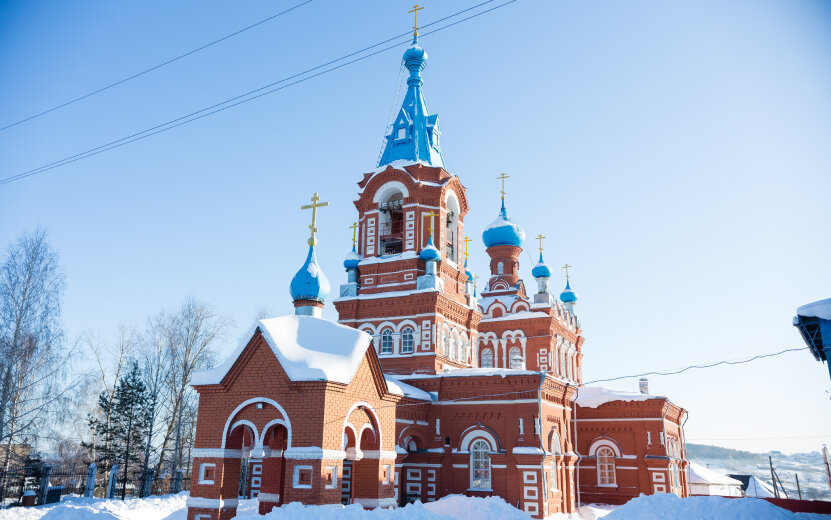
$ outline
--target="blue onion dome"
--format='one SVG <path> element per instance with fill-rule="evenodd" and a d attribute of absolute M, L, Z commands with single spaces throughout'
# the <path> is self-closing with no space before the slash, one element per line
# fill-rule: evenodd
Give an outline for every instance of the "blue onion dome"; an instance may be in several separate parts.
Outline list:
<path fill-rule="evenodd" d="M 328 280 L 318 265 L 315 254 L 314 246 L 310 246 L 308 255 L 303 265 L 293 278 L 290 285 L 290 294 L 294 300 L 311 300 L 323 302 L 330 293 L 330 285 Z"/>
<path fill-rule="evenodd" d="M 535 278 L 551 278 L 551 272 L 549 268 L 545 265 L 541 252 L 538 264 L 532 269 L 532 276 Z"/>
<path fill-rule="evenodd" d="M 473 273 L 469 270 L 468 265 L 468 261 L 469 260 L 465 259 L 464 268 L 467 279 L 468 282 L 472 282 L 474 281 L 474 277 Z"/>
<path fill-rule="evenodd" d="M 510 219 L 507 215 L 503 198 L 501 209 L 498 218 L 485 229 L 482 236 L 486 247 L 489 248 L 493 246 L 506 245 L 521 247 L 525 240 L 525 235 L 524 230 Z"/>
<path fill-rule="evenodd" d="M 423 248 L 419 254 L 419 258 L 424 261 L 428 261 L 432 260 L 437 261 L 440 259 L 440 253 L 436 247 L 433 244 L 432 236 L 430 236 L 428 240 L 428 244 Z"/>
<path fill-rule="evenodd" d="M 347 269 L 356 269 L 363 258 L 356 252 L 354 245 L 351 252 L 347 254 L 343 263 L 344 267 Z"/>
<path fill-rule="evenodd" d="M 570 287 L 570 282 L 567 280 L 567 284 L 564 290 L 560 295 L 560 300 L 564 303 L 576 303 L 578 299 L 577 295 Z"/>
<path fill-rule="evenodd" d="M 423 68 L 428 57 L 426 52 L 418 43 L 418 37 L 414 37 L 412 45 L 406 50 L 403 56 L 403 61 L 408 70 L 412 65 L 417 65 Z"/>

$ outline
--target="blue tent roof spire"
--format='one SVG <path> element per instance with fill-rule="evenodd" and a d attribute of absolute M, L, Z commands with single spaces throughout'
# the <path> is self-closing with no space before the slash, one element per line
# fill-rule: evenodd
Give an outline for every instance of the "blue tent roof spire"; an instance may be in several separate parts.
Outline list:
<path fill-rule="evenodd" d="M 418 43 L 418 37 L 416 33 L 411 46 L 403 54 L 403 64 L 410 71 L 407 81 L 408 89 L 400 109 L 386 137 L 385 147 L 378 165 L 380 167 L 398 160 L 424 163 L 437 167 L 444 167 L 439 141 L 440 133 L 437 114 L 429 115 L 423 95 L 421 72 L 426 64 L 427 54 Z"/>

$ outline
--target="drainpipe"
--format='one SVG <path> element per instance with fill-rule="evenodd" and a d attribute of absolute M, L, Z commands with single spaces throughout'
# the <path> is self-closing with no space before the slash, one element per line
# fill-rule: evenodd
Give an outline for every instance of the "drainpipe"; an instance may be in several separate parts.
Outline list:
<path fill-rule="evenodd" d="M 667 406 L 662 416 L 663 444 L 664 453 L 669 455 L 668 450 L 668 441 L 666 433 L 665 419 L 667 414 L 669 410 L 669 402 L 667 399 Z M 672 473 L 668 463 L 667 469 L 669 474 L 668 479 L 671 483 L 672 477 Z M 672 486 L 670 486 L 670 492 L 672 492 Z M 668 459 L 670 459 L 668 455 Z"/>
<path fill-rule="evenodd" d="M 573 423 L 573 449 L 577 456 L 577 460 L 575 469 L 576 491 L 576 507 L 579 507 L 580 501 L 580 491 L 579 487 L 580 483 L 580 475 L 579 471 L 580 467 L 580 463 L 582 459 L 582 455 L 577 452 L 577 400 L 579 396 L 579 386 L 575 386 L 576 393 L 574 399 L 574 414 L 572 419 Z M 579 514 L 579 509 L 578 510 L 578 516 Z"/>
<path fill-rule="evenodd" d="M 546 504 L 548 501 L 547 496 L 548 490 L 546 484 L 545 457 L 546 450 L 545 450 L 543 441 L 542 418 L 542 390 L 546 377 L 545 372 L 541 371 L 540 374 L 540 381 L 538 389 L 538 419 L 537 419 L 539 426 L 539 442 L 540 448 L 543 453 L 543 457 L 541 461 L 542 478 L 541 481 L 543 485 L 543 491 L 546 498 Z M 534 426 L 535 430 L 537 429 L 536 423 Z"/>
<path fill-rule="evenodd" d="M 683 455 L 683 460 L 687 461 L 685 445 L 685 441 L 686 437 L 684 428 L 687 421 L 689 417 L 689 410 L 682 409 L 685 416 L 684 420 L 681 426 L 681 445 L 684 449 Z M 688 496 L 690 495 L 689 484 L 689 464 L 685 471 L 685 490 Z"/>

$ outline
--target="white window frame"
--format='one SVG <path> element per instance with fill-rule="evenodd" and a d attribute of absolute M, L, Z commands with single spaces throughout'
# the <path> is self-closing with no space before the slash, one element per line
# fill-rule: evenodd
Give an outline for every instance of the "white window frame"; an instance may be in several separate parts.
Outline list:
<path fill-rule="evenodd" d="M 486 348 L 482 350 L 482 368 L 494 368 L 494 354 L 492 348 Z M 486 360 L 490 362 L 486 363 Z"/>
<path fill-rule="evenodd" d="M 492 449 L 488 442 L 484 439 L 479 438 L 472 442 L 470 446 L 470 458 L 469 489 L 473 490 L 492 491 L 492 468 L 490 456 Z M 476 470 L 477 461 L 474 459 L 480 456 L 480 461 L 484 463 L 487 467 L 482 471 L 486 471 L 487 479 L 482 478 L 476 480 L 482 480 L 481 484 L 486 484 L 486 488 L 484 485 L 474 486 L 474 474 Z"/>
<path fill-rule="evenodd" d="M 402 330 L 401 335 L 401 343 L 400 354 L 409 354 L 414 352 L 415 344 L 415 331 L 412 327 L 408 326 Z"/>
<path fill-rule="evenodd" d="M 600 446 L 595 453 L 597 469 L 597 487 L 617 487 L 616 476 L 615 451 L 611 447 L 607 446 Z M 611 466 L 611 471 L 607 471 L 607 474 L 611 475 L 611 479 L 605 481 L 602 468 L 605 467 Z"/>
<path fill-rule="evenodd" d="M 379 344 L 379 355 L 392 355 L 394 352 L 394 345 L 393 332 L 389 329 L 385 329 L 381 334 L 381 338 Z M 389 349 L 387 352 L 385 349 L 385 340 L 389 339 Z"/>
<path fill-rule="evenodd" d="M 199 478 L 198 483 L 202 485 L 212 485 L 215 483 L 216 471 L 216 463 L 201 463 L 199 470 Z M 205 474 L 207 469 L 212 468 L 214 469 L 214 479 L 209 480 L 205 478 Z"/>

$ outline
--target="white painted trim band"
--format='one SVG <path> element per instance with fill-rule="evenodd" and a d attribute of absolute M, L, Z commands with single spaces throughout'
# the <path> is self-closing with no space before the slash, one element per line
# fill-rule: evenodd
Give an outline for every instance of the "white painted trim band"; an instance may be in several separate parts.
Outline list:
<path fill-rule="evenodd" d="M 190 508 L 217 509 L 237 508 L 239 500 L 237 498 L 229 499 L 216 499 L 197 497 L 190 496 L 186 502 L 186 506 Z"/>
<path fill-rule="evenodd" d="M 299 460 L 319 460 L 324 459 L 343 460 L 346 456 L 346 452 L 342 450 L 325 450 L 319 447 L 293 447 L 285 450 L 284 455 L 286 459 Z"/>
<path fill-rule="evenodd" d="M 191 452 L 192 459 L 201 458 L 231 458 L 240 459 L 242 456 L 242 450 L 217 448 L 194 448 Z"/>

